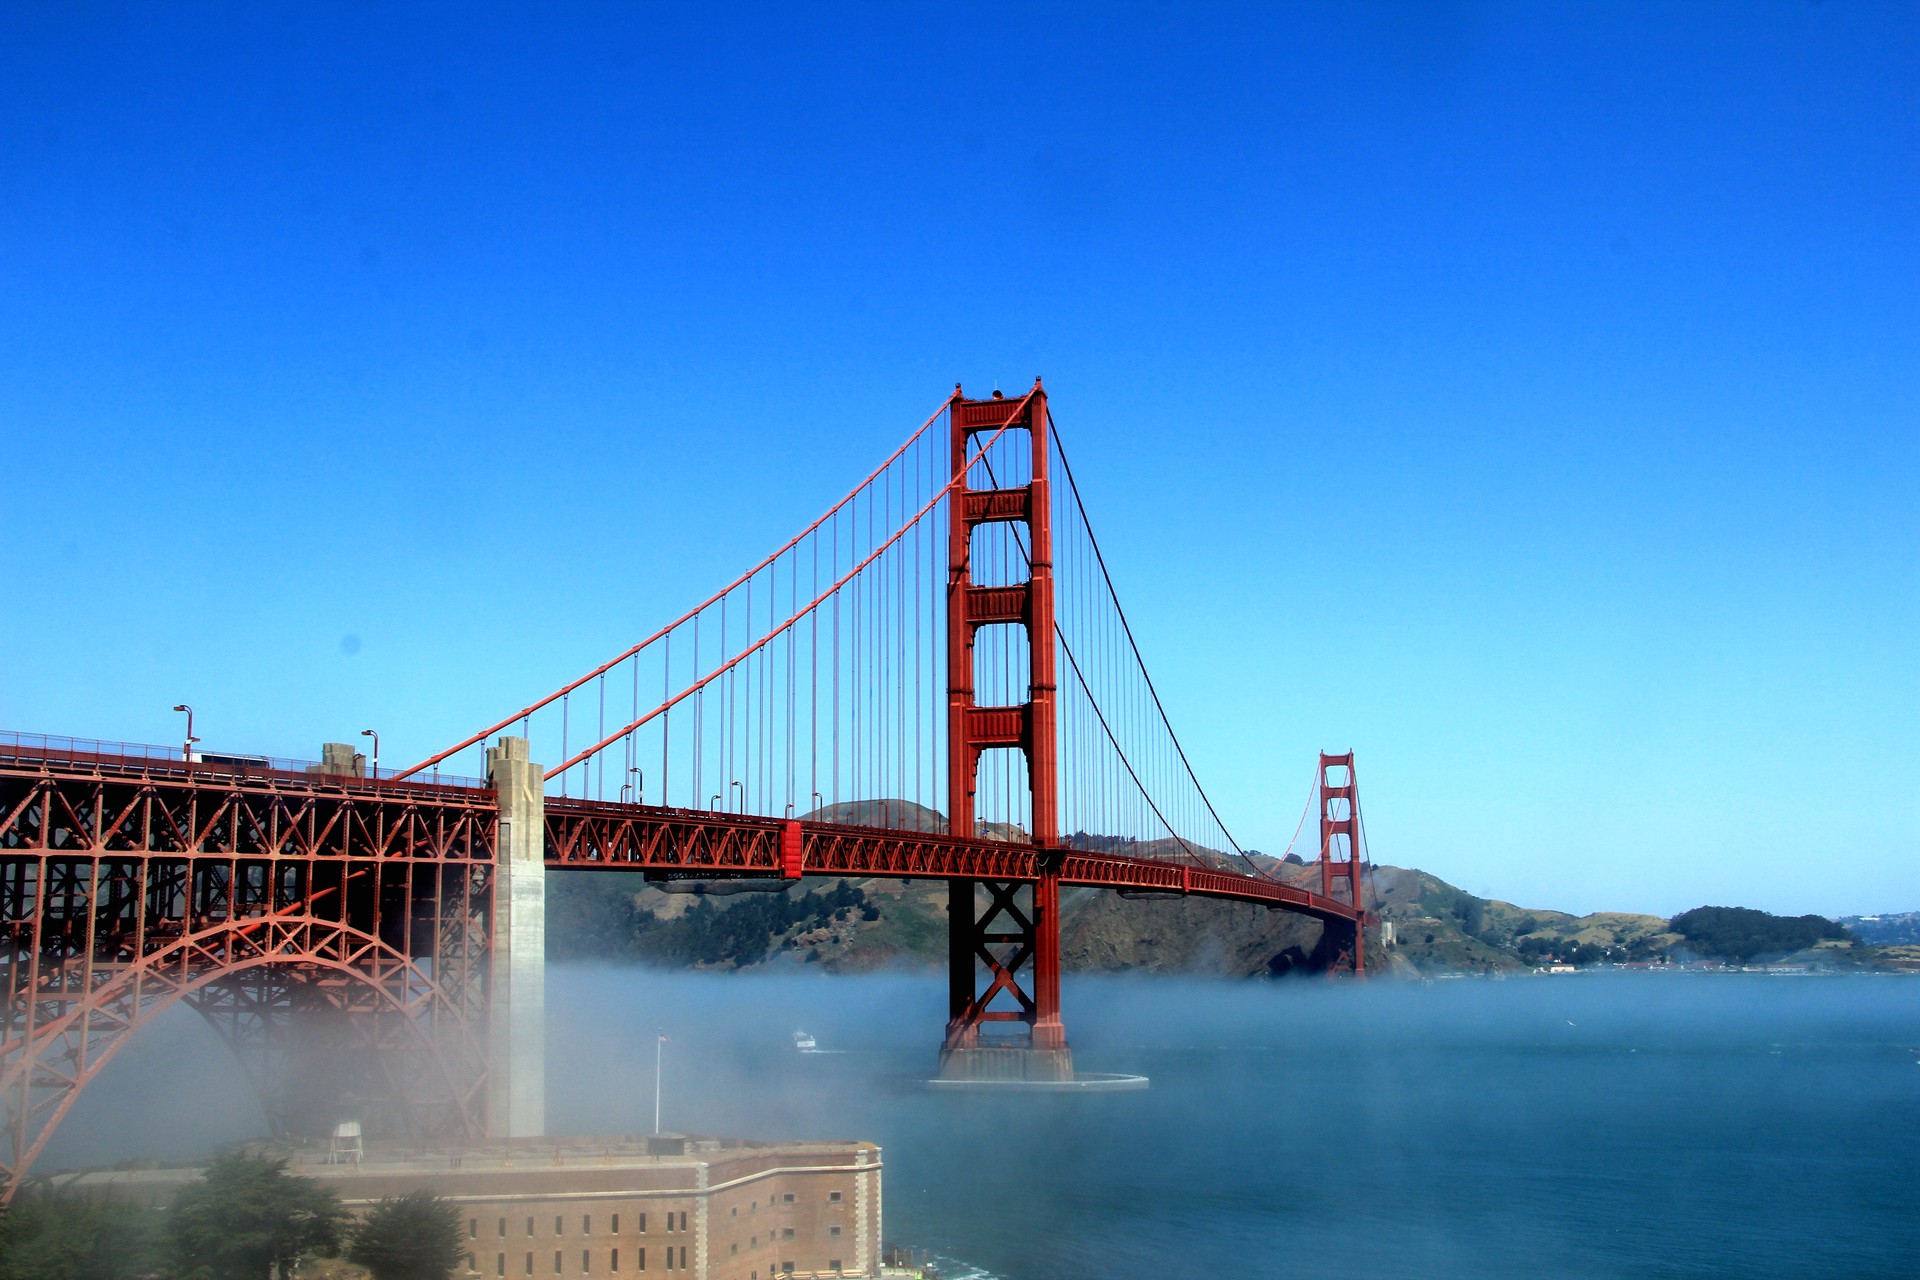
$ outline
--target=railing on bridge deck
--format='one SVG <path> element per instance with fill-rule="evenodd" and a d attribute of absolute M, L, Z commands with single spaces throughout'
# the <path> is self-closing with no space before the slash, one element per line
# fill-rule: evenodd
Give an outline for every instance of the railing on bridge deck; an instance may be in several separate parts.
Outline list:
<path fill-rule="evenodd" d="M 404 782 L 393 781 L 403 770 L 392 768 L 371 769 L 363 764 L 352 774 L 327 772 L 321 760 L 206 750 L 186 754 L 184 748 L 46 734 L 0 730 L 0 762 L 47 760 L 180 777 L 309 780 L 316 777 L 334 780 L 352 779 L 399 787 L 424 785 L 473 789 L 491 789 L 486 780 L 432 770 L 413 775 Z"/>

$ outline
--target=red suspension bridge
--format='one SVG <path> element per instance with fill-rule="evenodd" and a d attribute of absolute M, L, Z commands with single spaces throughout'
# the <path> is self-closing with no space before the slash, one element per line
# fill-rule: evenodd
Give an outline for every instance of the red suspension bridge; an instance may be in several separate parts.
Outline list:
<path fill-rule="evenodd" d="M 974 400 L 956 392 L 865 480 L 793 539 L 709 599 L 603 665 L 411 767 L 371 775 L 351 748 L 331 743 L 319 765 L 22 737 L 0 742 L 0 1110 L 9 1193 L 79 1095 L 133 1033 L 174 1004 L 193 1006 L 236 1048 L 276 1130 L 313 1133 L 349 1111 L 376 1130 L 508 1135 L 540 1132 L 545 872 L 625 869 L 717 891 L 783 886 L 804 876 L 937 878 L 949 882 L 949 1008 L 939 1067 L 946 1079 L 1070 1080 L 1074 1072 L 1060 1008 L 1059 893 L 1067 885 L 1245 901 L 1321 921 L 1319 961 L 1329 972 L 1364 972 L 1365 850 L 1351 755 L 1319 757 L 1317 877 L 1305 880 L 1239 847 L 1199 781 L 1147 673 L 1038 382 L 1025 395 Z"/>

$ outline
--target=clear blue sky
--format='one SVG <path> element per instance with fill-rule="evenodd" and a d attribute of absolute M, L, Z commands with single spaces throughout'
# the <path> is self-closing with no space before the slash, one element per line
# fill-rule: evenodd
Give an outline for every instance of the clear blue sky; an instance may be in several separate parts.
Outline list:
<path fill-rule="evenodd" d="M 1709 902 L 1835 913 L 1920 906 L 1920 8 L 1746 1 L 1719 5 L 1119 5 L 929 8 L 28 4 L 0 7 L 0 532 L 10 607 L 0 638 L 0 726 L 138 741 L 177 740 L 173 702 L 193 702 L 208 746 L 305 756 L 372 723 L 390 760 L 418 758 L 614 652 L 771 549 L 876 462 L 952 385 L 1020 387 L 1042 373 L 1162 692 L 1243 844 L 1278 848 L 1292 831 L 1317 749 L 1355 746 L 1375 854 L 1526 905 L 1667 912 Z"/>

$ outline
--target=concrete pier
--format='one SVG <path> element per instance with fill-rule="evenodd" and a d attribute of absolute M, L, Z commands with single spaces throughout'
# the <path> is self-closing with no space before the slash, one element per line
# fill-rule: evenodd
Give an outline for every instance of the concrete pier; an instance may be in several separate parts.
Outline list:
<path fill-rule="evenodd" d="M 495 885 L 489 1009 L 490 1070 L 488 1100 L 488 1132 L 495 1138 L 535 1137 L 544 1134 L 544 958 L 545 954 L 544 783 L 542 767 L 530 761 L 528 739 L 504 735 L 487 753 L 489 779 L 497 792 L 500 815 L 499 857 Z"/>
<path fill-rule="evenodd" d="M 1075 1079 L 1071 1050 L 1064 1044 L 1057 1048 L 1037 1048 L 1022 1044 L 1007 1045 L 982 1045 L 944 1049 L 940 1056 L 938 1079 L 951 1082 L 1071 1082 Z"/>

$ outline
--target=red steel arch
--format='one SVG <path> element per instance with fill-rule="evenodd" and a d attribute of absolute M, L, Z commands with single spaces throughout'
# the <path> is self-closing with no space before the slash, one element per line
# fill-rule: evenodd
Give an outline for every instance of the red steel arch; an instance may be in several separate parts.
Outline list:
<path fill-rule="evenodd" d="M 12 1141 L 0 1164 L 9 1194 L 81 1095 L 132 1036 L 165 1011 L 211 986 L 265 966 L 292 971 L 321 986 L 330 974 L 350 985 L 329 1000 L 341 1012 L 360 1017 L 388 1015 L 392 1028 L 413 1041 L 419 1057 L 433 1067 L 432 1088 L 405 1102 L 445 1112 L 430 1127 L 476 1133 L 483 1118 L 484 1074 L 469 1067 L 484 1060 L 482 1046 L 470 1036 L 428 973 L 379 939 L 337 922 L 304 914 L 229 921 L 185 937 L 119 968 L 100 987 L 76 994 L 59 1016 L 0 1048 L 0 1111 Z M 418 1090 L 419 1076 L 406 1078 Z"/>
<path fill-rule="evenodd" d="M 125 1040 L 167 1006 L 188 1000 L 235 1045 L 258 1088 L 287 1059 L 334 1051 L 328 1036 L 346 1037 L 362 1104 L 396 1129 L 477 1132 L 484 1121 L 486 999 L 498 822 L 494 794 L 476 786 L 396 785 L 249 763 L 208 764 L 92 745 L 14 743 L 0 750 L 0 1119 L 0 1173 L 17 1182 L 82 1090 Z M 302 1053 L 283 1051 L 298 1035 Z"/>

